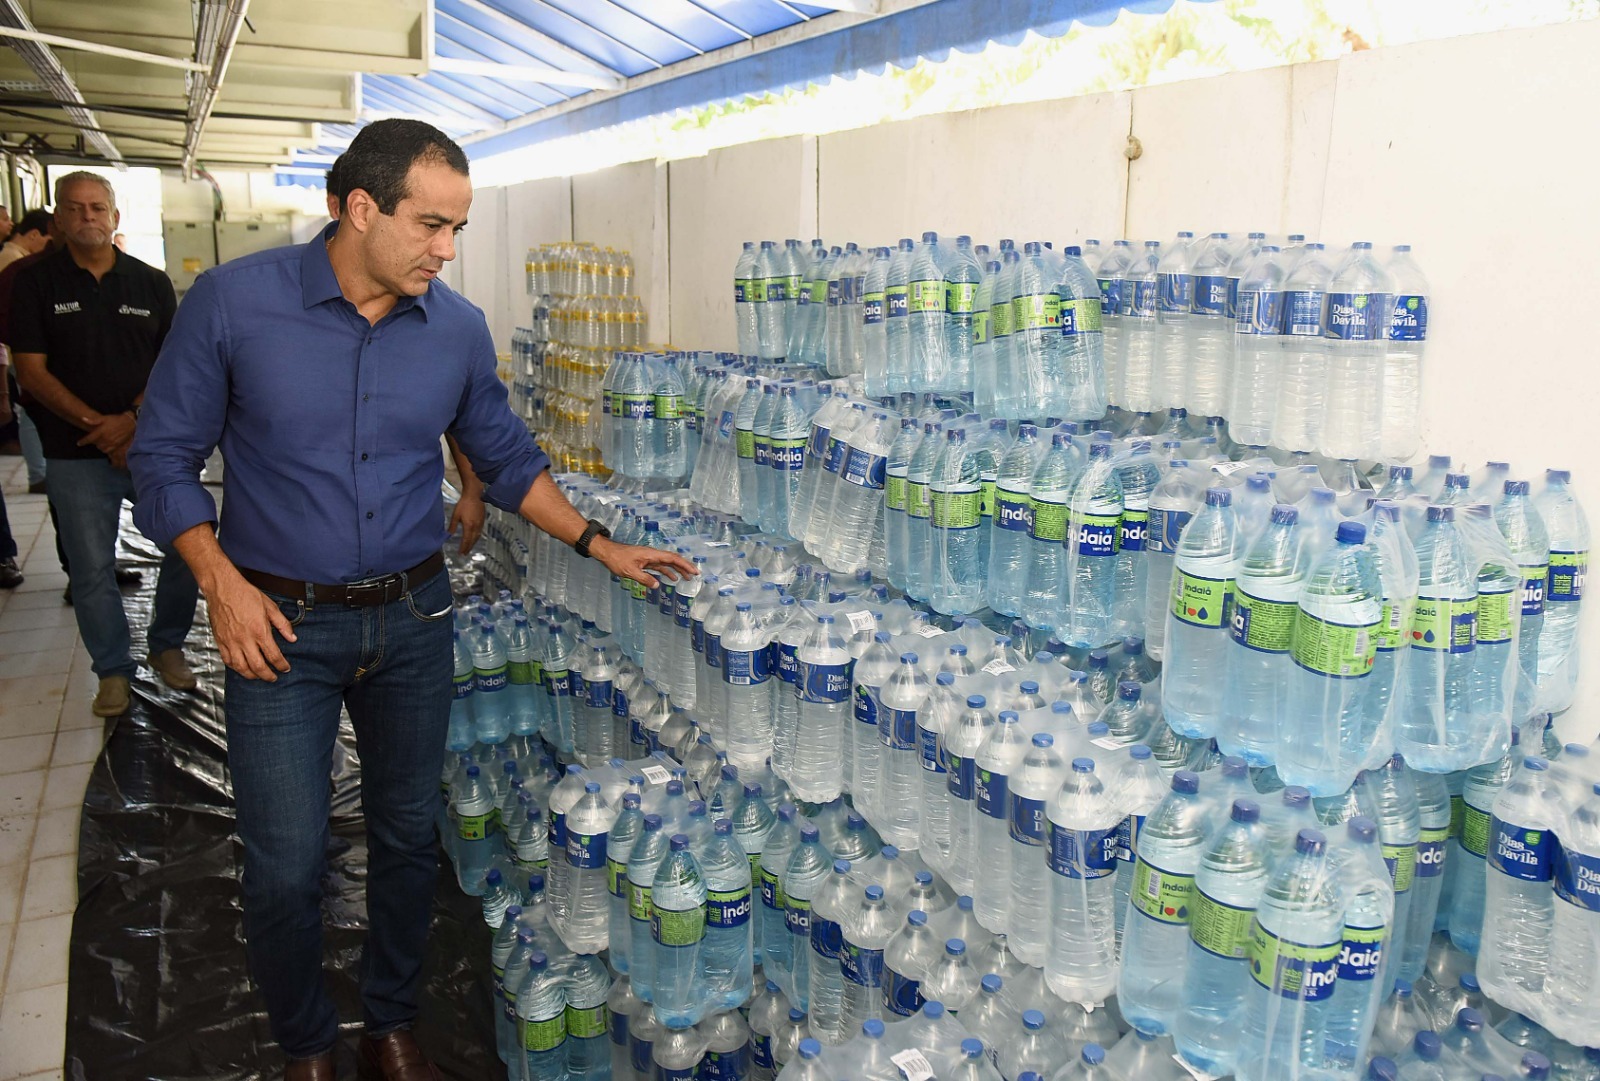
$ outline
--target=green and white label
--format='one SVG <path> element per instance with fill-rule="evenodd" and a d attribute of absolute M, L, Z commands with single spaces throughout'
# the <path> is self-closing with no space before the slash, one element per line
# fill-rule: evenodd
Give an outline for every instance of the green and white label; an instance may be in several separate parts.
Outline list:
<path fill-rule="evenodd" d="M 982 516 L 982 488 L 974 488 L 952 491 L 931 491 L 931 525 L 937 529 L 967 529 L 977 527 Z"/>
<path fill-rule="evenodd" d="M 1223 627 L 1229 620 L 1234 580 L 1209 578 L 1189 574 L 1180 568 L 1174 574 L 1172 597 L 1172 613 L 1178 620 L 1197 627 L 1215 629 Z"/>
<path fill-rule="evenodd" d="M 1299 609 L 1296 619 L 1292 655 L 1296 664 L 1309 671 L 1332 678 L 1361 678 L 1369 674 L 1375 661 L 1378 624 L 1350 625 L 1331 623 Z"/>
<path fill-rule="evenodd" d="M 1130 894 L 1134 908 L 1148 917 L 1163 923 L 1181 925 L 1189 922 L 1194 888 L 1194 876 L 1175 873 L 1153 866 L 1140 857 L 1136 863 Z"/>
<path fill-rule="evenodd" d="M 1235 588 L 1234 607 L 1231 622 L 1231 636 L 1237 644 L 1256 651 L 1275 654 L 1288 654 L 1292 645 L 1294 625 L 1298 607 L 1294 601 L 1275 601 L 1254 597 L 1243 590 Z"/>
<path fill-rule="evenodd" d="M 945 311 L 945 297 L 944 282 L 940 280 L 922 280 L 909 283 L 909 311 L 914 312 L 935 313 Z"/>
<path fill-rule="evenodd" d="M 1477 598 L 1458 599 L 1419 597 L 1416 602 L 1410 634 L 1410 644 L 1415 648 L 1436 652 L 1467 653 L 1473 650 L 1476 638 Z"/>
<path fill-rule="evenodd" d="M 1015 329 L 1022 331 L 1038 329 L 1059 329 L 1061 316 L 1060 301 L 1059 295 L 1053 292 L 1020 296 L 1013 301 L 1013 321 Z"/>
<path fill-rule="evenodd" d="M 1476 639 L 1478 643 L 1497 644 L 1510 642 L 1513 636 L 1515 603 L 1519 598 L 1517 594 L 1509 590 L 1492 592 L 1480 592 L 1476 612 Z"/>
<path fill-rule="evenodd" d="M 950 314 L 971 314 L 973 310 L 977 283 L 946 282 L 945 287 L 945 311 Z"/>
<path fill-rule="evenodd" d="M 556 1050 L 564 1043 L 567 1033 L 565 1011 L 552 1018 L 542 1020 L 524 1019 L 522 1026 L 522 1045 L 525 1050 L 531 1052 L 544 1052 Z"/>
<path fill-rule="evenodd" d="M 928 519 L 931 514 L 931 504 L 929 498 L 929 488 L 925 483 L 908 482 L 906 508 L 909 515 L 914 518 Z"/>
<path fill-rule="evenodd" d="M 905 476 L 901 475 L 887 474 L 885 484 L 885 500 L 887 509 L 903 511 L 907 509 L 907 482 Z"/>
<path fill-rule="evenodd" d="M 1190 919 L 1190 938 L 1197 946 L 1217 956 L 1232 960 L 1243 960 L 1249 953 L 1250 931 L 1256 910 L 1231 905 L 1213 898 L 1197 888 L 1194 893 L 1194 899 Z"/>
<path fill-rule="evenodd" d="M 1066 504 L 1034 498 L 1032 502 L 1033 524 L 1031 534 L 1035 539 L 1048 542 L 1063 542 L 1066 536 L 1068 512 Z"/>

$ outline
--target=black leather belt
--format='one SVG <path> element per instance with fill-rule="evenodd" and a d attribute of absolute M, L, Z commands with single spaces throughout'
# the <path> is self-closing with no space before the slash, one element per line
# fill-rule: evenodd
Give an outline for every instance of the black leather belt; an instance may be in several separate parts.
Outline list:
<path fill-rule="evenodd" d="M 304 599 L 310 593 L 316 603 L 339 604 L 354 607 L 376 606 L 399 600 L 413 588 L 425 582 L 444 568 L 443 554 L 437 552 L 408 570 L 352 583 L 336 585 L 308 583 L 246 568 L 239 568 L 241 575 L 258 589 L 296 599 Z"/>

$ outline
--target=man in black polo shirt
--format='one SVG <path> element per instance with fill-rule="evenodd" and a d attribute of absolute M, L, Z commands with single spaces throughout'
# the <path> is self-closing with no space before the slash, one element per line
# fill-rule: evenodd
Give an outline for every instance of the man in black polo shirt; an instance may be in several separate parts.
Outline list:
<path fill-rule="evenodd" d="M 41 407 L 34 413 L 51 476 L 51 499 L 70 566 L 70 580 L 80 632 L 100 682 L 92 710 L 101 717 L 117 716 L 128 707 L 130 680 L 135 671 L 128 625 L 115 579 L 115 548 L 122 500 L 136 497 L 124 457 L 133 438 L 146 383 L 177 306 L 173 286 L 165 274 L 116 249 L 111 242 L 119 217 L 111 184 L 95 173 L 73 172 L 56 183 L 56 222 L 65 242 L 60 250 L 21 270 L 15 284 L 11 311 L 13 356 L 21 385 Z M 170 555 L 163 561 L 148 638 L 148 661 L 168 686 L 186 691 L 196 685 L 181 650 L 194 616 L 197 583 L 181 557 Z"/>

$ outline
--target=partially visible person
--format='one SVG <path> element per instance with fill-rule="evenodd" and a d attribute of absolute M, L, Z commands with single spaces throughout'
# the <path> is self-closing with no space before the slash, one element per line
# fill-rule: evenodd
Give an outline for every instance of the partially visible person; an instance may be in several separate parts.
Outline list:
<path fill-rule="evenodd" d="M 127 239 L 124 233 L 118 232 L 113 236 L 112 243 L 118 251 L 127 252 Z"/>
<path fill-rule="evenodd" d="M 27 256 L 41 253 L 49 246 L 50 240 L 52 214 L 46 209 L 37 209 L 27 213 L 21 221 L 17 223 L 10 236 L 0 248 L 0 270 Z"/>
<path fill-rule="evenodd" d="M 115 552 L 122 500 L 135 500 L 135 488 L 126 467 L 126 453 L 135 433 L 146 383 L 175 312 L 177 298 L 166 274 L 116 249 L 110 241 L 119 217 L 111 183 L 95 173 L 75 172 L 59 178 L 56 187 L 56 223 L 65 245 L 21 271 L 14 284 L 11 307 L 11 348 L 22 386 L 43 407 L 35 416 L 47 457 L 51 500 L 70 567 L 70 580 L 79 629 L 100 682 L 92 710 L 100 717 L 117 716 L 127 709 L 135 666 L 128 623 L 115 577 Z M 195 579 L 182 559 L 170 554 L 162 564 L 148 636 L 147 662 L 170 688 L 189 691 L 197 684 L 182 652 L 198 599 Z"/>
<path fill-rule="evenodd" d="M 13 231 L 13 220 L 7 207 L 0 205 L 0 242 L 9 237 Z"/>
<path fill-rule="evenodd" d="M 17 562 L 19 551 L 10 527 L 3 492 L 0 492 L 0 589 L 13 589 L 22 584 L 24 579 Z M 7 392 L 7 379 L 0 379 L 0 426 L 8 423 L 12 416 L 11 398 Z M 4 364 L 4 352 L 0 349 L 0 366 L 4 366 L 9 376 L 9 366 Z"/>

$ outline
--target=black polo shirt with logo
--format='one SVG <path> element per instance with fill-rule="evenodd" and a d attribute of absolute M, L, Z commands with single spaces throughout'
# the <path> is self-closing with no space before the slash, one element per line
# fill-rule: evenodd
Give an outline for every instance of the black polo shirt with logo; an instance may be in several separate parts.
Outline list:
<path fill-rule="evenodd" d="M 145 386 L 176 310 L 175 290 L 165 273 L 118 250 L 113 267 L 98 281 L 75 261 L 66 246 L 22 269 L 16 280 L 11 301 L 11 352 L 46 355 L 48 371 L 89 407 L 106 414 L 131 410 Z M 105 456 L 93 446 L 77 446 L 85 431 L 44 408 L 31 409 L 47 458 L 91 459 Z"/>

